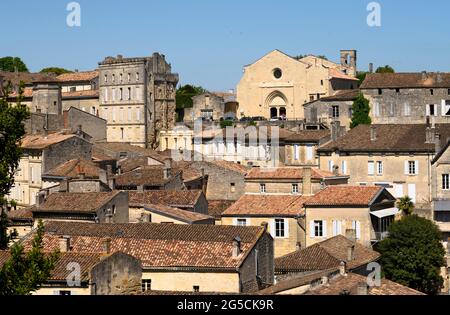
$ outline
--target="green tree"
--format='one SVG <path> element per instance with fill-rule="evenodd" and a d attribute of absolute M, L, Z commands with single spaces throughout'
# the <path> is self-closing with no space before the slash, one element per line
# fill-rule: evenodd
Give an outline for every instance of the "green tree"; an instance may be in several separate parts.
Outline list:
<path fill-rule="evenodd" d="M 376 71 L 376 73 L 395 73 L 395 71 L 391 66 L 387 65 L 386 65 L 382 67 L 378 67 Z"/>
<path fill-rule="evenodd" d="M 405 215 L 412 215 L 415 207 L 414 203 L 413 203 L 411 198 L 409 196 L 405 196 L 405 197 L 400 198 L 398 202 L 397 203 L 397 208 Z"/>
<path fill-rule="evenodd" d="M 40 288 L 40 286 L 48 280 L 59 258 L 59 252 L 55 252 L 48 254 L 43 253 L 43 244 L 44 226 L 40 219 L 36 234 L 32 242 L 32 247 L 30 251 L 26 252 L 21 244 L 17 244 L 13 245 L 10 252 L 12 257 L 4 264 L 0 271 L 0 295 L 28 295 Z"/>
<path fill-rule="evenodd" d="M 381 254 L 381 263 L 385 277 L 390 280 L 404 285 L 427 294 L 438 294 L 443 285 L 443 280 L 440 273 L 441 267 L 445 266 L 445 251 L 441 242 L 441 233 L 436 224 L 429 220 L 421 218 L 416 215 L 405 216 L 402 220 L 392 223 L 389 229 L 389 237 L 378 244 L 377 249 Z"/>
<path fill-rule="evenodd" d="M 12 72 L 16 72 L 16 68 L 18 72 L 28 72 L 28 69 L 24 62 L 18 57 L 14 57 L 8 56 L 6 57 L 0 58 L 0 71 Z"/>
<path fill-rule="evenodd" d="M 0 249 L 6 248 L 9 241 L 6 233 L 7 219 L 5 203 L 5 197 L 10 191 L 14 184 L 14 176 L 16 172 L 22 152 L 20 146 L 18 145 L 25 133 L 24 121 L 29 117 L 29 112 L 26 106 L 21 103 L 23 98 L 23 84 L 21 84 L 16 104 L 10 104 L 7 100 L 7 95 L 11 94 L 10 84 L 3 90 L 3 96 L 0 100 Z"/>
<path fill-rule="evenodd" d="M 40 71 L 40 73 L 54 74 L 59 75 L 67 73 L 72 73 L 74 72 L 63 68 L 55 67 L 48 67 L 50 68 L 45 68 Z"/>
<path fill-rule="evenodd" d="M 373 122 L 372 121 L 370 117 L 370 110 L 369 99 L 368 101 L 361 92 L 358 96 L 353 103 L 352 110 L 352 116 L 350 128 L 354 128 L 358 126 L 359 125 L 369 125 Z"/>
<path fill-rule="evenodd" d="M 192 98 L 195 96 L 200 95 L 207 92 L 203 87 L 190 85 L 184 85 L 177 89 L 176 94 L 176 105 L 177 109 L 189 108 L 193 107 L 193 102 Z"/>
<path fill-rule="evenodd" d="M 366 77 L 369 72 L 361 71 L 362 72 L 357 72 L 357 73 L 356 77 L 359 81 L 360 86 L 364 81 Z"/>

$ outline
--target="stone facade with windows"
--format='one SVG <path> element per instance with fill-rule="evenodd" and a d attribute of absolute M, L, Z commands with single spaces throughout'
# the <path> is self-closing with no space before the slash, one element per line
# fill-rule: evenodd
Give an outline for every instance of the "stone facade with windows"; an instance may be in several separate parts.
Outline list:
<path fill-rule="evenodd" d="M 428 73 L 425 72 L 421 73 L 369 74 L 366 78 L 360 88 L 365 97 L 370 101 L 372 122 L 378 124 L 418 124 L 425 123 L 427 118 L 434 120 L 437 123 L 450 123 L 450 73 Z"/>
<path fill-rule="evenodd" d="M 294 58 L 276 49 L 250 65 L 245 66 L 243 76 L 237 87 L 237 100 L 239 104 L 238 117 L 253 117 L 278 118 L 290 120 L 303 120 L 305 117 L 303 104 L 332 95 L 339 90 L 356 89 L 359 81 L 354 77 L 356 73 L 356 51 L 341 51 L 341 64 L 336 63 L 314 56 L 308 56 L 301 58 Z"/>
<path fill-rule="evenodd" d="M 165 56 L 155 53 L 152 57 L 140 58 L 123 58 L 120 54 L 117 58 L 109 57 L 99 63 L 100 67 L 99 83 L 100 89 L 100 116 L 107 120 L 107 138 L 109 142 L 124 142 L 143 147 L 148 147 L 156 149 L 159 145 L 159 131 L 171 129 L 175 123 L 175 91 L 179 75 L 172 73 L 171 65 L 166 62 Z"/>

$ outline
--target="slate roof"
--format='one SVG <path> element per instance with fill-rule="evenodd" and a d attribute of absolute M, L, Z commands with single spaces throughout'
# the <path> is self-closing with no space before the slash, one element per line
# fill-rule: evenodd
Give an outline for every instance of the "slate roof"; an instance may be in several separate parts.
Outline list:
<path fill-rule="evenodd" d="M 450 73 L 375 73 L 371 74 L 368 74 L 359 89 L 371 89 L 388 88 L 392 89 L 397 88 L 450 88 Z"/>
<path fill-rule="evenodd" d="M 102 253 L 105 239 L 111 238 L 111 254 L 120 251 L 137 258 L 141 261 L 145 269 L 155 269 L 186 268 L 191 270 L 206 269 L 223 269 L 233 271 L 240 267 L 247 256 L 265 232 L 264 227 L 246 227 L 203 225 L 155 224 L 148 223 L 140 224 L 90 224 L 67 222 L 47 222 L 45 226 L 45 234 L 43 238 L 45 252 L 50 252 L 59 248 L 59 240 L 61 236 L 69 236 L 71 243 L 71 251 L 77 253 Z M 236 237 L 240 237 L 242 253 L 235 259 L 232 255 L 233 241 Z M 33 235 L 29 234 L 23 241 L 25 249 L 30 248 Z"/>
<path fill-rule="evenodd" d="M 81 193 L 54 193 L 49 195 L 43 204 L 32 210 L 34 212 L 65 212 L 88 213 L 96 213 L 96 211 L 122 192 L 118 191 L 113 191 L 111 192 L 103 192 Z"/>
<path fill-rule="evenodd" d="M 367 207 L 371 205 L 374 200 L 384 189 L 383 187 L 373 186 L 330 186 L 305 200 L 305 207 L 312 206 L 363 206 Z"/>
<path fill-rule="evenodd" d="M 361 125 L 351 130 L 344 136 L 333 142 L 331 141 L 318 148 L 318 152 L 332 152 L 336 151 L 347 152 L 385 152 L 396 153 L 394 152 L 405 153 L 417 152 L 424 153 L 435 153 L 435 144 L 431 143 L 426 143 L 426 124 L 411 124 L 407 125 L 393 124 L 387 124 L 385 125 L 372 125 L 376 131 L 376 141 L 371 141 L 371 126 L 367 125 Z M 436 132 L 441 135 L 441 141 L 445 142 L 450 136 L 450 128 L 445 124 L 436 124 Z"/>
<path fill-rule="evenodd" d="M 346 262 L 348 270 L 355 269 L 368 263 L 379 260 L 380 254 L 358 243 L 355 243 L 343 236 L 339 235 L 295 252 L 275 259 L 275 269 L 277 273 L 303 272 L 325 270 L 339 267 L 342 261 Z M 354 260 L 348 261 L 348 250 L 354 245 Z"/>
<path fill-rule="evenodd" d="M 258 216 L 262 217 L 281 216 L 295 217 L 303 213 L 303 206 L 309 197 L 285 195 L 252 195 L 248 194 L 243 196 L 237 201 L 232 206 L 222 213 L 222 216 L 228 217 L 241 216 Z"/>
<path fill-rule="evenodd" d="M 203 193 L 201 190 L 178 191 L 172 190 L 162 190 L 158 191 L 146 191 L 142 192 L 132 191 L 129 192 L 129 205 L 136 207 L 142 207 L 148 204 L 160 204 L 173 207 L 181 208 L 194 207 L 198 202 Z"/>

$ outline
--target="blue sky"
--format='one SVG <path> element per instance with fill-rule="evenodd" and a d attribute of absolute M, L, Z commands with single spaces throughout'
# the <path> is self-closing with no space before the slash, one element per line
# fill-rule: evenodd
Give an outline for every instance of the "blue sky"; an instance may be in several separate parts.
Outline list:
<path fill-rule="evenodd" d="M 382 11 L 382 27 L 370 28 L 366 22 L 368 0 L 203 0 L 78 0 L 81 6 L 81 27 L 69 28 L 66 23 L 68 0 L 16 0 L 0 2 L 3 29 L 0 47 L 0 56 L 12 55 L 21 57 L 33 72 L 48 66 L 58 66 L 70 69 L 88 70 L 94 68 L 105 56 L 121 54 L 125 56 L 145 56 L 157 51 L 166 55 L 174 70 L 179 73 L 182 84 L 190 83 L 203 86 L 212 91 L 234 89 L 242 74 L 242 67 L 254 61 L 273 49 L 279 49 L 291 55 L 311 53 L 326 55 L 329 59 L 338 61 L 339 49 L 358 49 L 359 69 L 366 69 L 369 62 L 379 65 L 390 64 L 398 71 L 450 71 L 450 25 L 448 21 L 450 0 L 380 0 Z"/>

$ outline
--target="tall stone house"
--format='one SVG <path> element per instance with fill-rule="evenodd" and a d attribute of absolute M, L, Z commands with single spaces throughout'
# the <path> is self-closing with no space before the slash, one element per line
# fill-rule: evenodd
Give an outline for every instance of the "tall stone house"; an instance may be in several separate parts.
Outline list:
<path fill-rule="evenodd" d="M 158 148 L 159 144 L 159 131 L 171 129 L 175 124 L 175 112 L 176 106 L 175 95 L 179 75 L 172 73 L 171 65 L 166 62 L 164 55 L 154 53 L 151 57 L 135 58 L 126 58 L 122 56 L 108 57 L 99 63 L 100 116 L 107 120 L 107 142 L 125 142 L 142 147 Z"/>
<path fill-rule="evenodd" d="M 450 123 L 450 73 L 431 73 L 423 72 L 420 73 L 369 74 L 361 86 L 361 91 L 370 102 L 371 106 L 371 110 L 372 122 L 376 124 L 411 124 L 424 123 L 428 117 L 438 123 Z"/>

